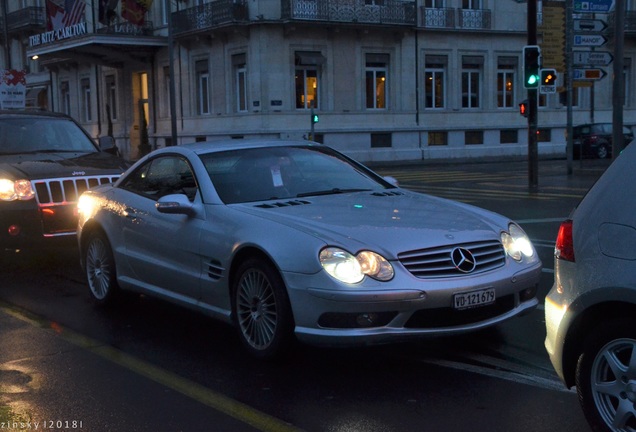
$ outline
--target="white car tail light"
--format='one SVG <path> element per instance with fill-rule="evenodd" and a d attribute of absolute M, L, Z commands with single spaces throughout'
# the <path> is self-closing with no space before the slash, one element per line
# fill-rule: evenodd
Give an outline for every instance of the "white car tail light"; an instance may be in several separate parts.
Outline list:
<path fill-rule="evenodd" d="M 575 259 L 573 243 L 573 236 L 572 232 L 573 226 L 573 221 L 568 219 L 561 224 L 557 237 L 555 247 L 555 258 L 575 262 Z"/>

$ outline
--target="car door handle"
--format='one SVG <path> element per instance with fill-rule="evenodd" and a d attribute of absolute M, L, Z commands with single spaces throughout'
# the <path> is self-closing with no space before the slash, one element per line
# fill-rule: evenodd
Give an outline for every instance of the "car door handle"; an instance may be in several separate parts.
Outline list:
<path fill-rule="evenodd" d="M 128 207 L 127 206 L 124 210 L 125 217 L 131 219 L 139 219 L 139 216 L 136 210 L 132 208 Z"/>

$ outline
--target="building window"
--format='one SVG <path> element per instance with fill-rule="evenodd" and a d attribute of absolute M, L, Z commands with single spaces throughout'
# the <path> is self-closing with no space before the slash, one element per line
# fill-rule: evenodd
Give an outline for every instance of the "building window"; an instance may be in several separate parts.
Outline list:
<path fill-rule="evenodd" d="M 465 144 L 468 145 L 474 145 L 483 144 L 483 131 L 479 130 L 467 130 L 469 131 L 465 131 Z"/>
<path fill-rule="evenodd" d="M 538 129 L 537 132 L 537 141 L 540 142 L 551 142 L 551 129 Z"/>
<path fill-rule="evenodd" d="M 462 108 L 479 108 L 481 105 L 481 90 L 480 86 L 481 78 L 481 71 L 483 63 L 483 57 L 465 56 L 464 55 L 462 67 Z"/>
<path fill-rule="evenodd" d="M 105 81 L 106 99 L 107 103 L 106 107 L 107 113 L 111 121 L 116 121 L 118 118 L 117 93 L 116 82 L 114 75 L 109 75 L 105 77 Z"/>
<path fill-rule="evenodd" d="M 446 0 L 425 0 L 425 7 L 428 8 L 445 8 L 446 6 Z"/>
<path fill-rule="evenodd" d="M 392 147 L 392 133 L 371 133 L 371 148 L 385 148 Z"/>
<path fill-rule="evenodd" d="M 386 109 L 388 96 L 387 93 L 387 81 L 389 56 L 385 54 L 367 54 L 366 59 L 366 67 L 365 71 L 366 81 L 366 109 Z"/>
<path fill-rule="evenodd" d="M 91 92 L 90 81 L 88 78 L 85 78 L 80 80 L 81 92 L 81 109 L 82 107 L 81 115 L 82 121 L 87 122 L 92 121 Z"/>
<path fill-rule="evenodd" d="M 462 9 L 468 9 L 477 10 L 482 8 L 482 1 L 480 0 L 462 0 Z"/>
<path fill-rule="evenodd" d="M 500 57 L 498 60 L 497 83 L 497 108 L 511 108 L 515 107 L 515 75 L 517 63 L 517 57 Z"/>
<path fill-rule="evenodd" d="M 240 54 L 232 56 L 232 63 L 234 71 L 235 105 L 236 112 L 248 112 L 247 87 L 247 79 L 246 58 L 245 54 Z"/>
<path fill-rule="evenodd" d="M 314 108 L 319 109 L 320 73 L 321 67 L 324 62 L 324 58 L 320 52 L 296 52 L 295 57 L 295 65 L 296 109 L 307 109 Z"/>
<path fill-rule="evenodd" d="M 71 114 L 70 86 L 68 81 L 64 81 L 60 83 L 60 110 L 65 114 L 70 116 Z"/>
<path fill-rule="evenodd" d="M 445 87 L 445 74 L 447 59 L 445 56 L 426 56 L 426 63 L 424 80 L 425 82 L 425 108 L 436 109 L 441 109 L 445 108 Z"/>
<path fill-rule="evenodd" d="M 167 118 L 171 117 L 171 90 L 170 66 L 164 66 L 162 70 L 163 80 L 163 91 L 162 98 L 164 102 L 160 108 L 162 117 Z"/>
<path fill-rule="evenodd" d="M 623 105 L 626 107 L 630 105 L 630 90 L 629 92 L 630 86 L 630 80 L 629 80 L 631 68 L 631 59 L 627 58 L 624 61 L 623 77 L 624 89 L 624 98 Z"/>
<path fill-rule="evenodd" d="M 503 144 L 514 144 L 518 143 L 518 130 L 516 129 L 502 129 L 504 130 L 500 130 L 500 143 Z"/>
<path fill-rule="evenodd" d="M 203 115 L 210 114 L 209 91 L 209 76 L 208 61 L 207 60 L 200 60 L 195 62 L 196 82 L 196 113 L 199 115 Z"/>
<path fill-rule="evenodd" d="M 448 131 L 436 131 L 434 132 L 428 132 L 428 146 L 444 146 L 448 145 Z"/>

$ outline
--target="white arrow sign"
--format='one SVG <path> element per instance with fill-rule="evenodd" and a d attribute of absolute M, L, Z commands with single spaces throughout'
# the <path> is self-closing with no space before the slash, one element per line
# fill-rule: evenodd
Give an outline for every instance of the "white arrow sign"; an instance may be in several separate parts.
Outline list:
<path fill-rule="evenodd" d="M 585 19 L 575 19 L 573 22 L 573 27 L 575 32 L 600 32 L 607 28 L 606 22 L 601 20 Z"/>
<path fill-rule="evenodd" d="M 583 46 L 598 47 L 604 45 L 607 41 L 606 36 L 598 35 L 574 35 L 574 46 Z"/>
<path fill-rule="evenodd" d="M 613 62 L 613 57 L 610 52 L 602 51 L 573 51 L 573 61 L 574 65 L 579 66 L 606 66 Z"/>

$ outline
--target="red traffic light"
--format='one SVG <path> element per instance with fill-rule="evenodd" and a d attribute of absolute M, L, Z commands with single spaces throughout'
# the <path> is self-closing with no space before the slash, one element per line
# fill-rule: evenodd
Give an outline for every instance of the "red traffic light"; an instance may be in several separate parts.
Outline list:
<path fill-rule="evenodd" d="M 526 100 L 522 101 L 524 102 L 519 103 L 519 109 L 520 115 L 522 115 L 524 117 L 528 117 L 528 101 Z"/>

